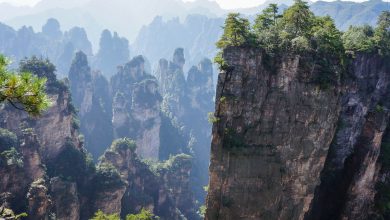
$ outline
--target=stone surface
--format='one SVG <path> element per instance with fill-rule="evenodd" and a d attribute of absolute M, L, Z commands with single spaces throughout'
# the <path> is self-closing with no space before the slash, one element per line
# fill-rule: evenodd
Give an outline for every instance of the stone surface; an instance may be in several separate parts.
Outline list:
<path fill-rule="evenodd" d="M 335 133 L 339 109 L 339 84 L 336 77 L 336 83 L 327 89 L 321 89 L 319 85 L 313 82 L 317 74 L 321 74 L 321 69 L 317 66 L 312 64 L 312 57 L 291 56 L 285 55 L 269 64 L 262 50 L 241 48 L 226 48 L 223 56 L 230 68 L 220 73 L 217 90 L 215 116 L 217 121 L 214 125 L 211 149 L 210 184 L 208 193 L 206 219 L 303 219 L 305 214 L 309 209 L 314 193 L 315 188 L 320 182 L 320 173 L 323 167 L 329 146 Z"/>

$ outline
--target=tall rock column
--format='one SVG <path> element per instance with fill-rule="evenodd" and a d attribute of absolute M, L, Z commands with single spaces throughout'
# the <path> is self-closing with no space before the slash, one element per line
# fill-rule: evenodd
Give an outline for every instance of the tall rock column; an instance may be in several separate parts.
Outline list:
<path fill-rule="evenodd" d="M 232 47 L 225 49 L 223 57 L 229 67 L 220 73 L 217 89 L 215 119 L 211 149 L 210 182 L 207 203 L 206 220 L 222 219 L 226 220 L 245 219 L 303 219 L 305 214 L 308 210 L 314 194 L 315 187 L 319 184 L 320 174 L 324 164 L 328 149 L 336 129 L 339 109 L 339 85 L 336 71 L 335 82 L 326 89 L 322 88 L 314 80 L 322 73 L 320 65 L 315 65 L 315 57 L 308 56 L 286 55 L 273 59 L 267 59 L 266 55 L 262 50 Z M 335 64 L 333 70 L 339 70 Z"/>

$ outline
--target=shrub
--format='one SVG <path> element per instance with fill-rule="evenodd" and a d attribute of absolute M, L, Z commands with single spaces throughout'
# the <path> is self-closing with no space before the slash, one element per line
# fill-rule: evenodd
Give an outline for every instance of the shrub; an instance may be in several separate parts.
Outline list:
<path fill-rule="evenodd" d="M 143 209 L 139 212 L 141 213 L 135 214 L 130 214 L 126 216 L 126 220 L 153 220 L 155 216 L 154 215 L 153 213 L 145 209 Z"/>
<path fill-rule="evenodd" d="M 131 151 L 135 151 L 136 149 L 136 142 L 133 140 L 125 137 L 125 138 L 118 139 L 113 142 L 111 148 L 115 151 L 121 150 L 125 150 L 130 149 Z"/>
<path fill-rule="evenodd" d="M 13 147 L 9 150 L 3 151 L 0 155 L 5 161 L 8 166 L 10 166 L 15 165 L 19 167 L 23 167 L 24 163 L 23 162 L 23 156 L 16 150 L 17 149 Z"/>
<path fill-rule="evenodd" d="M 97 190 L 101 190 L 112 189 L 122 186 L 124 183 L 121 179 L 118 171 L 113 165 L 109 163 L 103 162 L 98 165 L 96 170 L 95 183 L 97 183 Z"/>

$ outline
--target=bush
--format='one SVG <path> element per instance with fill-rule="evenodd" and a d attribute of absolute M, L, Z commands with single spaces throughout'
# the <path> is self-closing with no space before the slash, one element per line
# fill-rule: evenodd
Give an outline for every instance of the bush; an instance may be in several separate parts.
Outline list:
<path fill-rule="evenodd" d="M 112 214 L 105 214 L 103 211 L 99 210 L 94 214 L 94 215 L 91 220 L 120 220 L 120 218 L 119 214 L 116 213 Z"/>
<path fill-rule="evenodd" d="M 5 161 L 8 166 L 10 166 L 15 165 L 19 167 L 23 167 L 24 163 L 23 162 L 23 156 L 16 150 L 17 149 L 13 147 L 9 150 L 3 151 L 0 155 Z"/>
<path fill-rule="evenodd" d="M 125 138 L 115 140 L 112 144 L 111 148 L 115 151 L 121 150 L 125 150 L 129 149 L 134 152 L 136 149 L 136 142 L 133 140 L 125 137 Z"/>
<path fill-rule="evenodd" d="M 139 212 L 141 213 L 135 214 L 130 214 L 126 216 L 126 220 L 153 220 L 155 216 L 154 215 L 153 213 L 145 209 L 143 209 Z"/>
<path fill-rule="evenodd" d="M 99 164 L 96 170 L 95 182 L 97 185 L 97 190 L 101 190 L 114 189 L 123 185 L 124 183 L 121 179 L 118 171 L 113 165 L 109 163 L 104 162 Z"/>

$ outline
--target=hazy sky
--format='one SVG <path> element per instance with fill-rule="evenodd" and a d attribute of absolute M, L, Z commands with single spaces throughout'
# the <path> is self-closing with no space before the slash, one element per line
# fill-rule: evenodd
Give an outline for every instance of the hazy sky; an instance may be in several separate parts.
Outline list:
<path fill-rule="evenodd" d="M 223 8 L 229 9 L 236 8 L 241 8 L 257 6 L 258 5 L 265 1 L 266 0 L 216 0 L 220 5 Z M 33 5 L 41 0 L 0 0 L 0 2 L 8 2 L 17 5 Z M 182 0 L 185 1 L 194 1 L 192 0 Z M 356 1 L 365 1 L 363 0 L 353 0 Z"/>

